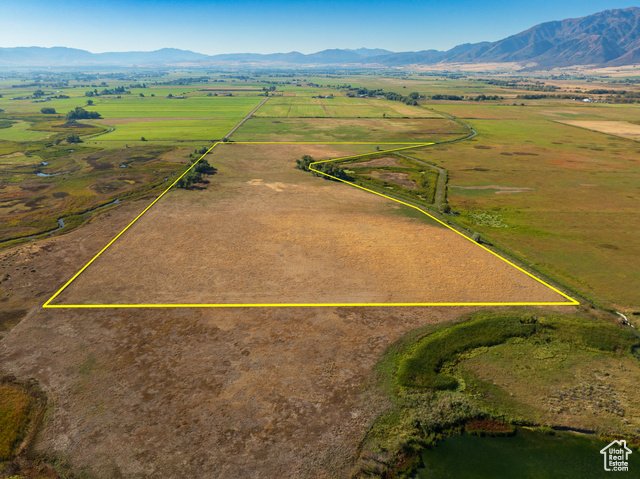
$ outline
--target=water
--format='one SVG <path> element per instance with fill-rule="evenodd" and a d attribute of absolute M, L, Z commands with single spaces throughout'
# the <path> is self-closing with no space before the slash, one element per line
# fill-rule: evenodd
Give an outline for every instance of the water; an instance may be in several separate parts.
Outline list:
<path fill-rule="evenodd" d="M 58 227 L 33 235 L 22 237 L 22 239 L 31 239 L 60 230 L 66 226 L 66 224 L 63 218 L 57 218 Z M 109 203 L 98 206 L 90 210 L 86 211 L 83 215 L 89 214 L 98 210 L 112 205 L 116 205 L 120 203 L 120 199 L 116 199 Z M 4 243 L 19 238 L 8 238 L 10 239 L 1 240 L 0 243 Z"/>
<path fill-rule="evenodd" d="M 36 172 L 36 175 L 40 177 L 52 177 L 64 174 L 70 172 L 70 170 L 66 171 L 50 174 L 40 172 Z"/>
<path fill-rule="evenodd" d="M 42 166 L 46 166 L 49 164 L 45 161 L 42 161 L 41 164 Z"/>
<path fill-rule="evenodd" d="M 640 477 L 640 452 L 636 450 L 629 456 L 629 472 L 605 472 L 604 467 L 604 458 L 599 451 L 608 444 L 595 437 L 568 433 L 560 433 L 556 436 L 549 436 L 520 428 L 514 437 L 482 437 L 466 434 L 446 439 L 435 448 L 423 451 L 422 457 L 425 467 L 417 471 L 414 477 L 421 479 L 433 478 L 442 479 L 509 479 L 513 478 L 526 479 L 581 479 L 621 477 Z"/>

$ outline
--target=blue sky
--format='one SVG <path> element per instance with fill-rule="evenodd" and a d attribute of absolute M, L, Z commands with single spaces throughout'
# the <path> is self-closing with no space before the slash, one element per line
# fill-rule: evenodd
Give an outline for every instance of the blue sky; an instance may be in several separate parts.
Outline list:
<path fill-rule="evenodd" d="M 545 0 L 531 1 L 477 0 L 423 1 L 333 0 L 309 2 L 288 0 L 239 1 L 177 0 L 109 0 L 102 2 L 71 0 L 60 1 L 42 0 L 0 1 L 0 47 L 27 46 L 67 46 L 96 52 L 141 50 L 145 51 L 168 47 L 185 49 L 207 54 L 245 52 L 266 53 L 296 51 L 310 53 L 329 48 L 383 48 L 394 51 L 413 51 L 431 49 L 445 50 L 459 44 L 498 40 L 543 22 L 585 16 L 602 10 L 635 6 L 633 2 L 590 0 Z"/>

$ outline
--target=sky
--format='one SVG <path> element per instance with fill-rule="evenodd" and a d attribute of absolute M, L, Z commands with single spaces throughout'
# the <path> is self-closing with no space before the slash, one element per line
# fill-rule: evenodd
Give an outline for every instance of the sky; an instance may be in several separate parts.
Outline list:
<path fill-rule="evenodd" d="M 167 47 L 189 50 L 210 55 L 224 53 L 270 53 L 295 51 L 310 53 L 331 48 L 382 48 L 393 51 L 446 50 L 460 44 L 499 40 L 543 22 L 584 16 L 608 9 L 638 6 L 640 2 L 589 0 L 511 0 L 447 0 L 428 1 L 331 0 L 309 2 L 289 0 L 239 0 L 235 1 L 195 0 L 110 0 L 102 2 L 82 0 L 0 0 L 0 47 L 31 46 L 62 46 L 83 49 L 96 53 L 111 51 L 149 51 Z"/>

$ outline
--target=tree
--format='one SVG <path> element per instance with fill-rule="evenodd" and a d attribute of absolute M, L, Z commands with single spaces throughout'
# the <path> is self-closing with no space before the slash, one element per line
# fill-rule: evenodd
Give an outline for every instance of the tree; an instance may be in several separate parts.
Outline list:
<path fill-rule="evenodd" d="M 139 95 L 142 99 L 143 98 L 146 96 L 142 93 L 139 93 Z"/>
<path fill-rule="evenodd" d="M 93 105 L 93 100 L 89 100 L 91 99 L 87 100 L 87 105 L 89 106 Z"/>
<path fill-rule="evenodd" d="M 141 141 L 144 141 L 142 142 L 147 141 L 145 137 L 143 135 L 141 138 Z"/>
<path fill-rule="evenodd" d="M 41 113 L 46 114 L 55 114 L 56 112 L 54 108 L 44 107 L 42 108 L 41 109 Z"/>
<path fill-rule="evenodd" d="M 94 119 L 101 118 L 101 116 L 98 112 L 92 111 L 88 111 L 80 107 L 76 107 L 75 109 L 68 112 L 65 118 L 69 121 L 72 121 L 80 119 Z"/>
<path fill-rule="evenodd" d="M 81 143 L 82 141 L 78 135 L 74 133 L 75 134 L 68 135 L 66 138 L 67 142 L 71 144 L 77 143 Z"/>
<path fill-rule="evenodd" d="M 43 96 L 44 96 L 44 92 L 40 89 L 39 89 L 35 91 L 33 95 L 34 97 L 39 98 Z"/>

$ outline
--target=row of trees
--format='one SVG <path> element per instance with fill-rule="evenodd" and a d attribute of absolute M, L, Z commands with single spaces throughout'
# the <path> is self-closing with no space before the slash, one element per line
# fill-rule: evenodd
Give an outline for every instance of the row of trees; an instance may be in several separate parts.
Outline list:
<path fill-rule="evenodd" d="M 106 88 L 99 92 L 96 88 L 92 91 L 85 92 L 85 96 L 88 97 L 108 95 L 126 94 L 130 94 L 131 92 L 126 90 L 124 86 L 120 86 L 113 89 L 106 89 Z"/>
<path fill-rule="evenodd" d="M 314 158 L 308 155 L 304 155 L 301 159 L 296 160 L 298 168 L 305 171 L 311 171 L 314 176 L 320 176 L 326 179 L 330 179 L 335 181 L 335 179 L 350 180 L 350 178 L 342 168 L 333 162 L 320 163 L 313 166 L 314 171 L 310 170 L 310 165 L 315 162 Z M 332 178 L 324 175 L 330 175 Z"/>
<path fill-rule="evenodd" d="M 349 88 L 349 90 L 354 92 L 358 95 L 363 95 L 368 97 L 372 97 L 381 96 L 388 100 L 402 102 L 408 105 L 414 106 L 418 105 L 417 99 L 418 99 L 422 96 L 417 92 L 413 92 L 406 96 L 393 92 L 385 92 L 381 89 L 372 90 L 362 87 L 360 88 Z"/>

